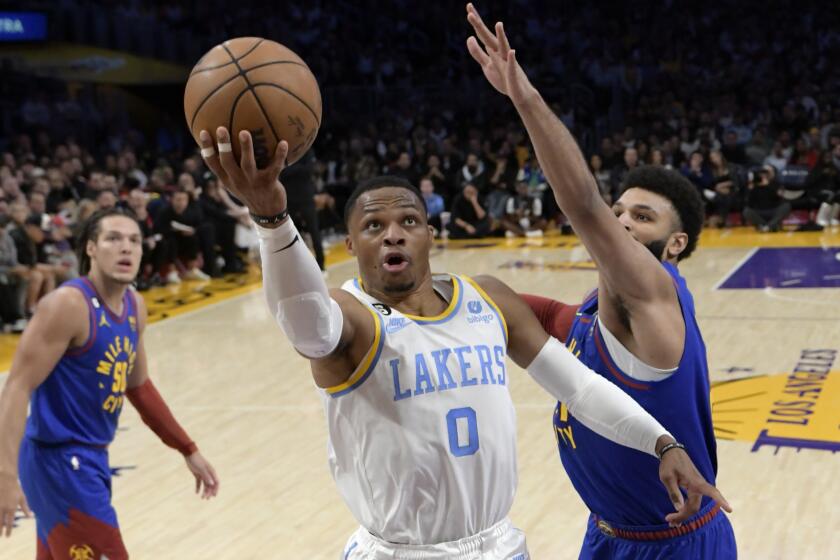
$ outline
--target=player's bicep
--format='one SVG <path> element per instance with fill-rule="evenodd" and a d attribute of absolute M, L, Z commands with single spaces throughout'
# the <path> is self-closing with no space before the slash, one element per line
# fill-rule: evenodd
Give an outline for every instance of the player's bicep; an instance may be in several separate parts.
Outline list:
<path fill-rule="evenodd" d="M 89 313 L 83 295 L 70 287 L 53 292 L 40 301 L 37 311 L 29 323 L 21 338 L 14 356 L 10 372 L 10 380 L 14 379 L 28 389 L 33 390 L 47 378 L 58 362 L 74 341 L 79 340 L 83 341 L 88 330 Z"/>
<path fill-rule="evenodd" d="M 508 286 L 501 281 L 491 276 L 477 276 L 475 280 L 496 303 L 503 315 L 508 326 L 508 354 L 517 365 L 524 368 L 533 361 L 548 339 L 548 335 L 527 303 Z"/>

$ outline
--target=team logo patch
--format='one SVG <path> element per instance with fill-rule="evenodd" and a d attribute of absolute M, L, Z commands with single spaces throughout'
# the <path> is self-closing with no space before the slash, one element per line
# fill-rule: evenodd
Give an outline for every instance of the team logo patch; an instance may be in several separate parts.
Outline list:
<path fill-rule="evenodd" d="M 72 545 L 69 550 L 69 556 L 71 560 L 94 560 L 94 554 L 93 550 L 89 545 L 84 544 L 82 545 Z"/>
<path fill-rule="evenodd" d="M 136 322 L 136 318 L 133 316 L 129 316 L 128 319 L 131 331 L 135 333 L 137 329 Z"/>
<path fill-rule="evenodd" d="M 467 303 L 467 307 L 469 312 L 473 314 L 480 314 L 482 310 L 482 306 L 480 301 L 476 300 L 472 300 Z"/>
<path fill-rule="evenodd" d="M 399 331 L 406 327 L 410 325 L 410 321 L 405 318 L 401 317 L 391 317 L 386 326 L 386 333 L 391 334 Z"/>
<path fill-rule="evenodd" d="M 101 314 L 99 324 L 98 326 L 101 327 L 106 326 L 110 326 L 110 325 L 107 320 L 104 310 Z"/>
<path fill-rule="evenodd" d="M 373 304 L 372 304 L 374 308 L 378 310 L 382 315 L 387 316 L 391 315 L 392 311 L 390 307 L 388 305 L 380 303 L 375 303 Z"/>

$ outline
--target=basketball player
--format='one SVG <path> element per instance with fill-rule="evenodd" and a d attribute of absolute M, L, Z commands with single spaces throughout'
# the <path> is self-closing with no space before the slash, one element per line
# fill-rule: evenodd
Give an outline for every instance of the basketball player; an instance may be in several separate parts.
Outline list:
<path fill-rule="evenodd" d="M 494 35 L 484 24 L 472 4 L 467 5 L 467 16 L 484 48 L 471 36 L 467 47 L 492 85 L 510 98 L 522 118 L 559 205 L 598 266 L 598 288 L 578 308 L 531 295 L 526 298 L 546 329 L 554 336 L 567 341 L 570 350 L 591 369 L 615 383 L 667 427 L 683 445 L 706 480 L 713 481 L 717 472 L 716 451 L 709 401 L 709 383 L 705 347 L 695 317 L 693 299 L 676 265 L 694 251 L 703 221 L 703 204 L 693 185 L 676 172 L 654 167 L 642 167 L 628 173 L 621 196 L 611 210 L 599 195 L 598 187 L 572 136 L 527 79 L 508 44 L 502 24 L 497 22 Z M 691 507 L 676 515 L 669 514 L 674 498 L 662 489 L 651 468 L 654 463 L 642 453 L 617 445 L 586 427 L 562 399 L 555 412 L 554 423 L 562 462 L 569 476 L 591 513 L 580 556 L 584 559 L 725 559 L 737 556 L 731 524 L 715 502 L 696 494 L 687 497 Z"/>
<path fill-rule="evenodd" d="M 138 223 L 127 209 L 113 208 L 95 212 L 84 225 L 78 246 L 81 277 L 67 282 L 43 299 L 21 339 L 0 402 L 0 529 L 10 535 L 18 505 L 28 514 L 27 501 L 37 519 L 37 560 L 90 559 L 128 559 L 111 502 L 111 482 L 107 447 L 113 439 L 125 396 L 134 405 L 143 420 L 166 444 L 182 453 L 204 499 L 217 495 L 219 485 L 216 473 L 175 419 L 149 378 L 142 336 L 148 315 L 143 298 L 130 287 L 140 267 L 142 236 Z M 25 413 L 31 395 L 31 410 L 28 420 Z"/>
<path fill-rule="evenodd" d="M 346 545 L 343 559 L 416 558 L 527 559 L 524 536 L 506 519 L 516 487 L 515 420 L 505 363 L 507 353 L 551 393 L 564 401 L 589 427 L 609 438 L 662 459 L 659 470 L 678 496 L 677 483 L 723 501 L 718 491 L 701 478 L 683 450 L 631 399 L 605 379 L 588 371 L 564 346 L 545 333 L 527 305 L 511 289 L 493 277 L 432 276 L 428 257 L 434 239 L 421 193 L 407 181 L 396 177 L 377 177 L 359 185 L 349 199 L 345 211 L 348 250 L 357 258 L 361 277 L 344 283 L 343 289 L 328 291 L 317 265 L 288 216 L 285 191 L 278 178 L 289 145 L 282 140 L 269 167 L 256 170 L 250 133 L 240 132 L 241 164 L 235 161 L 227 129 L 217 129 L 218 153 L 208 132 L 201 131 L 202 154 L 211 170 L 247 205 L 259 227 L 264 285 L 269 307 L 296 350 L 310 359 L 313 377 L 323 394 L 328 424 L 330 465 L 341 494 L 361 526 Z"/>

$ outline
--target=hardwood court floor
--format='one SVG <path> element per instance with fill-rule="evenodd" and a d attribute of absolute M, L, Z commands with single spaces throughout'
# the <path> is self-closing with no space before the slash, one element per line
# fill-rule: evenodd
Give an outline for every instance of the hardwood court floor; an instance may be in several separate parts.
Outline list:
<path fill-rule="evenodd" d="M 271 319 L 259 291 L 246 281 L 234 298 L 204 297 L 213 303 L 150 325 L 145 336 L 151 374 L 176 414 L 221 475 L 221 493 L 213 502 L 202 502 L 192 494 L 192 480 L 178 454 L 164 447 L 127 405 L 111 455 L 115 504 L 129 551 L 136 559 L 336 559 L 355 525 L 327 470 L 325 420 L 306 362 L 295 353 Z M 720 467 L 718 485 L 736 509 L 732 519 L 742 559 L 830 559 L 840 552 L 840 359 L 840 233 L 758 235 L 739 230 L 706 233 L 697 254 L 680 266 L 695 296 L 698 316 L 708 349 Z M 576 558 L 587 515 L 558 461 L 551 421 L 554 402 L 522 371 L 511 365 L 510 384 L 518 415 L 520 485 L 510 518 L 526 532 L 532 556 L 537 560 Z M 450 244 L 434 252 L 433 270 L 468 274 L 493 273 L 518 289 L 576 303 L 595 284 L 595 273 L 573 238 L 550 237 L 541 241 L 521 240 Z M 0 540 L 0 559 L 34 559 L 35 522 L 21 519 L 13 538 Z M 356 273 L 355 264 L 335 252 L 328 282 L 335 286 Z M 186 285 L 183 293 L 207 292 L 209 288 Z M 802 288 L 817 282 L 829 287 Z"/>

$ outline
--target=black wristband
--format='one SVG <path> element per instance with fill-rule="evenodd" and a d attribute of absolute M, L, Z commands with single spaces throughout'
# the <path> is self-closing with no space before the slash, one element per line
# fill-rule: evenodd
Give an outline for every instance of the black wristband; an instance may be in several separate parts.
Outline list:
<path fill-rule="evenodd" d="M 661 450 L 658 452 L 658 456 L 660 461 L 666 452 L 672 449 L 677 448 L 685 450 L 685 445 L 677 442 L 673 442 L 663 446 Z"/>
<path fill-rule="evenodd" d="M 249 213 L 254 222 L 259 225 L 264 226 L 271 225 L 275 225 L 287 218 L 289 214 L 287 209 L 275 215 L 269 216 L 263 216 L 252 213 Z"/>

